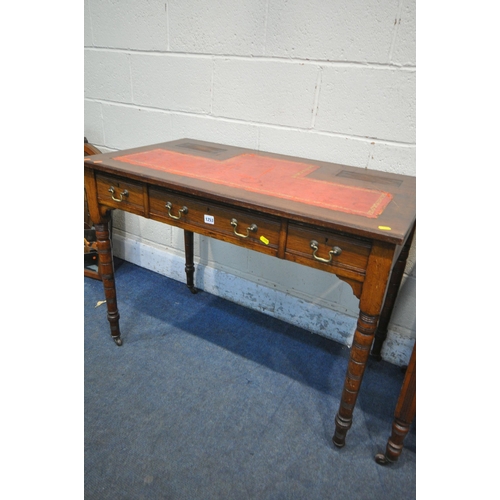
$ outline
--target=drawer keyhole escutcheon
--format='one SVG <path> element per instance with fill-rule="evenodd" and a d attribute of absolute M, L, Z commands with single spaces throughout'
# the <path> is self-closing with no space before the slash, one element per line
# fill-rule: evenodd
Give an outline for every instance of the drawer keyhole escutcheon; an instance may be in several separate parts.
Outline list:
<path fill-rule="evenodd" d="M 310 245 L 310 247 L 314 250 L 313 253 L 313 258 L 321 262 L 328 263 L 332 262 L 333 255 L 338 256 L 342 253 L 342 249 L 341 248 L 337 246 L 333 246 L 332 250 L 329 251 L 329 259 L 321 258 L 323 257 L 318 257 L 316 254 L 319 248 L 318 243 L 316 240 L 311 240 Z"/>
<path fill-rule="evenodd" d="M 127 190 L 126 189 L 121 192 L 119 196 L 119 198 L 115 198 L 114 193 L 115 193 L 115 189 L 113 186 L 109 186 L 111 187 L 107 190 L 111 193 L 111 198 L 116 202 L 120 202 L 124 201 L 124 197 L 127 197 L 129 194 Z"/>
<path fill-rule="evenodd" d="M 247 230 L 246 234 L 244 234 L 238 233 L 236 229 L 237 229 L 238 223 L 237 219 L 233 218 L 230 223 L 232 227 L 233 225 L 234 234 L 242 238 L 247 238 L 250 234 L 250 232 L 256 232 L 258 229 L 257 225 L 255 224 L 250 225 L 247 229 Z"/>
<path fill-rule="evenodd" d="M 188 212 L 188 208 L 185 206 L 182 207 L 178 212 L 178 216 L 172 215 L 171 212 L 172 204 L 171 202 L 167 202 L 165 206 L 168 210 L 168 215 L 173 219 L 179 220 L 181 218 L 183 214 L 187 214 Z"/>

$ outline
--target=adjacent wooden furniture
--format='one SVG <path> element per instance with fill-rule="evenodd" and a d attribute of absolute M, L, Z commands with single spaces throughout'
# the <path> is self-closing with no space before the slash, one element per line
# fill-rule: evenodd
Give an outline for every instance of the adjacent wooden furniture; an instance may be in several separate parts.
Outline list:
<path fill-rule="evenodd" d="M 395 416 L 392 427 L 392 433 L 387 442 L 385 454 L 380 453 L 375 456 L 376 463 L 383 465 L 397 461 L 402 452 L 404 440 L 408 433 L 416 412 L 416 345 L 415 343 L 412 353 L 409 364 L 406 371 L 405 376 L 396 407 Z"/>
<path fill-rule="evenodd" d="M 187 139 L 84 158 L 85 184 L 90 214 L 96 229 L 102 281 L 107 302 L 107 313 L 113 341 L 122 346 L 108 224 L 111 210 L 119 209 L 184 229 L 185 239 L 187 285 L 194 292 L 193 232 L 334 274 L 349 284 L 360 303 L 360 311 L 349 360 L 333 441 L 340 448 L 352 423 L 353 412 L 373 340 L 377 337 L 373 355 L 378 358 L 403 273 L 415 229 L 415 178 L 411 177 L 280 155 Z M 378 323 L 382 327 L 376 335 Z"/>
<path fill-rule="evenodd" d="M 87 194 L 84 188 L 84 225 L 85 237 L 89 232 L 94 233 L 93 223 L 90 217 L 87 200 Z M 97 266 L 97 271 L 92 270 L 88 267 L 84 267 L 84 275 L 96 279 L 100 279 L 100 271 L 99 260 L 98 255 L 91 255 Z M 86 138 L 84 138 L 84 157 L 97 154 L 101 154 L 100 150 L 88 142 Z"/>

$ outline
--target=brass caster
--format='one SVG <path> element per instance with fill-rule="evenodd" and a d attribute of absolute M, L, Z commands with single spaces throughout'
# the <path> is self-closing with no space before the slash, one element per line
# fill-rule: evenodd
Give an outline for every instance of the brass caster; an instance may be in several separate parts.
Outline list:
<path fill-rule="evenodd" d="M 375 455 L 375 460 L 377 464 L 382 465 L 386 465 L 392 463 L 392 461 L 388 459 L 388 458 L 385 454 L 381 453 L 379 453 Z"/>
<path fill-rule="evenodd" d="M 341 441 L 335 441 L 335 435 L 332 439 L 333 444 L 338 448 L 343 448 L 345 445 L 345 440 Z"/>

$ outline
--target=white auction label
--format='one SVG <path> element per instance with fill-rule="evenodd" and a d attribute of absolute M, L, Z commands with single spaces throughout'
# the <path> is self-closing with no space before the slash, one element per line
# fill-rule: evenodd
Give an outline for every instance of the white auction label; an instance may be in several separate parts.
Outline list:
<path fill-rule="evenodd" d="M 214 216 L 204 214 L 204 222 L 208 224 L 214 224 Z"/>

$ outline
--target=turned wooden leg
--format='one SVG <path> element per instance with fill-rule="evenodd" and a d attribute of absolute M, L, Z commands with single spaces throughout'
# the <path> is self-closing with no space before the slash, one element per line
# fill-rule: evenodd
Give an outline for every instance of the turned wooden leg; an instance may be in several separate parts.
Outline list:
<path fill-rule="evenodd" d="M 385 454 L 380 453 L 375 456 L 376 463 L 383 465 L 397 461 L 402 452 L 404 439 L 408 433 L 416 412 L 416 345 L 415 343 L 398 400 L 395 412 L 395 417 L 392 426 L 392 433 L 387 443 Z"/>
<path fill-rule="evenodd" d="M 386 339 L 388 331 L 388 327 L 393 311 L 400 287 L 406 264 L 410 248 L 412 243 L 415 230 L 415 225 L 412 232 L 408 238 L 399 256 L 392 272 L 383 308 L 381 313 L 372 348 L 371 354 L 376 360 L 381 360 L 381 351 L 383 344 Z"/>
<path fill-rule="evenodd" d="M 185 254 L 185 262 L 186 260 L 185 269 L 187 282 L 187 286 L 192 293 L 197 293 L 197 290 L 194 285 L 194 236 L 192 231 L 184 230 Z"/>
<path fill-rule="evenodd" d="M 367 271 L 360 298 L 360 311 L 351 349 L 339 410 L 335 418 L 336 428 L 332 439 L 335 446 L 344 447 L 346 435 L 352 424 L 353 413 L 356 402 L 373 341 L 389 280 L 391 268 L 394 257 L 395 249 L 394 245 L 378 242 L 373 245 L 368 262 Z"/>
<path fill-rule="evenodd" d="M 111 334 L 112 338 L 118 346 L 122 346 L 122 340 L 120 336 L 119 321 L 119 315 L 117 306 L 113 259 L 108 222 L 95 224 L 97 243 L 97 247 L 100 265 L 101 279 L 104 287 L 107 309 L 107 318 L 110 324 Z"/>
<path fill-rule="evenodd" d="M 360 311 L 352 346 L 340 406 L 337 414 L 335 418 L 336 428 L 332 441 L 336 447 L 344 447 L 346 435 L 352 424 L 353 412 L 369 355 L 377 323 L 378 317 L 369 315 Z"/>

